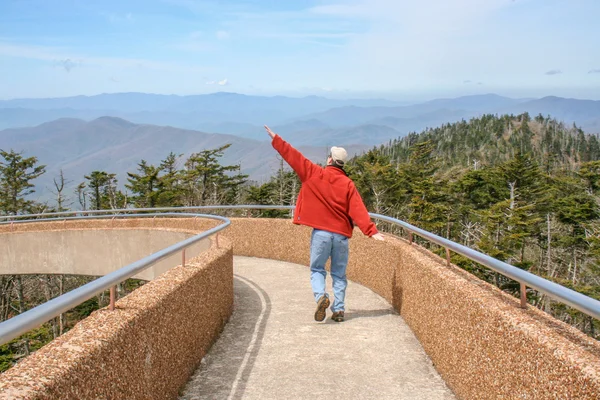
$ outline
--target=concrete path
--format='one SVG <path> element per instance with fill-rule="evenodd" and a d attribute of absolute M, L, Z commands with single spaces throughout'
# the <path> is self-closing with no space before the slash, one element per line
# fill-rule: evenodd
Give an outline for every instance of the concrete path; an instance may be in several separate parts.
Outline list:
<path fill-rule="evenodd" d="M 235 310 L 220 338 L 211 349 L 183 392 L 180 399 L 304 399 L 327 398 L 350 399 L 455 399 L 438 374 L 417 340 L 403 320 L 384 299 L 363 286 L 350 282 L 346 295 L 346 322 L 340 323 L 332 322 L 330 309 L 326 321 L 318 323 L 313 320 L 315 306 L 310 286 L 308 267 L 258 258 L 234 257 Z"/>

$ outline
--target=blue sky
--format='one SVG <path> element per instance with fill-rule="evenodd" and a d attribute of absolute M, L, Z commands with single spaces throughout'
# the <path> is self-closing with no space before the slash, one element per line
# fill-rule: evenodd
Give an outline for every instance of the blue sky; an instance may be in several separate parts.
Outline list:
<path fill-rule="evenodd" d="M 331 97 L 382 97 L 413 100 L 492 92 L 513 97 L 539 97 L 547 95 L 600 99 L 600 0 L 213 0 L 0 0 L 0 98 L 55 97 L 131 91 L 182 95 L 228 91 L 251 94 L 320 95 Z"/>

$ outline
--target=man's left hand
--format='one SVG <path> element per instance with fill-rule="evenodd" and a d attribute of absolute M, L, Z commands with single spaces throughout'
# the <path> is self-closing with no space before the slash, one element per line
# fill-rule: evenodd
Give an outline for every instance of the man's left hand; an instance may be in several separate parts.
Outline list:
<path fill-rule="evenodd" d="M 379 241 L 383 241 L 385 240 L 384 236 L 380 233 L 378 233 L 371 236 L 371 238 L 372 238 Z"/>

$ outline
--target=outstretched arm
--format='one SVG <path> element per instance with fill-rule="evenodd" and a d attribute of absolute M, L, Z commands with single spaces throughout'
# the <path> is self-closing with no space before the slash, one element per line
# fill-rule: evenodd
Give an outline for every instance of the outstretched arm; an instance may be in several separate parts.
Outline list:
<path fill-rule="evenodd" d="M 365 205 L 359 193 L 354 185 L 352 184 L 350 189 L 349 200 L 349 214 L 352 219 L 365 235 L 377 240 L 384 241 L 384 236 L 380 233 L 378 231 L 374 223 L 372 222 Z"/>
<path fill-rule="evenodd" d="M 281 137 L 272 131 L 269 127 L 265 125 L 265 128 L 272 140 L 272 145 L 297 174 L 301 182 L 306 181 L 313 173 L 317 171 L 320 167 L 310 161 L 288 143 L 284 141 Z"/>

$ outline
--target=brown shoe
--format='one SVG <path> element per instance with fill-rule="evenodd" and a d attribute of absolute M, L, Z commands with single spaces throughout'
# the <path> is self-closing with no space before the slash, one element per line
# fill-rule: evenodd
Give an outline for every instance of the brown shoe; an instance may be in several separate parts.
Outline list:
<path fill-rule="evenodd" d="M 314 317 L 315 321 L 316 321 L 320 322 L 324 320 L 326 316 L 326 311 L 330 304 L 330 301 L 327 295 L 325 295 L 321 297 L 317 303 L 317 309 L 316 309 Z"/>
<path fill-rule="evenodd" d="M 343 322 L 344 320 L 344 311 L 338 311 L 333 313 L 332 318 L 335 322 Z"/>

